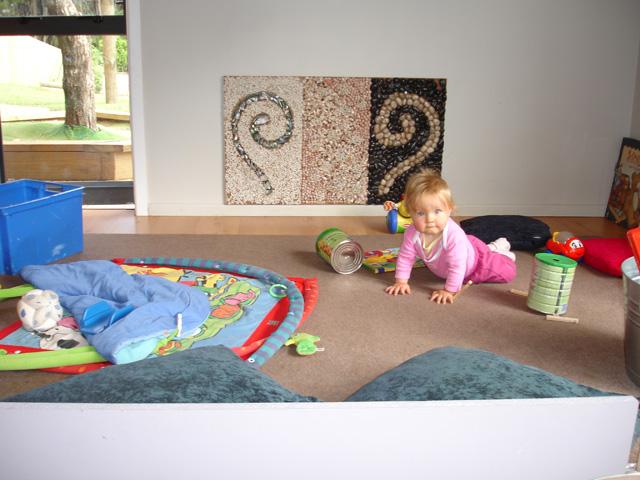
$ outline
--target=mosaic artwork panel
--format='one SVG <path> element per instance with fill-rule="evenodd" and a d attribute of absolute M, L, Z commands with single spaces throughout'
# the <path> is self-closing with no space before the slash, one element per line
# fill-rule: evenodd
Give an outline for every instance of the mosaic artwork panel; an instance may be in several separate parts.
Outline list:
<path fill-rule="evenodd" d="M 403 192 L 408 178 L 414 173 L 427 166 L 441 173 L 444 142 L 444 118 L 446 98 L 446 79 L 433 79 L 373 78 L 371 84 L 371 132 L 369 144 L 369 165 L 368 204 L 380 204 L 387 200 L 399 201 Z"/>
<path fill-rule="evenodd" d="M 304 123 L 302 154 L 302 204 L 367 204 L 368 171 L 368 141 L 370 118 L 370 78 L 359 78 L 308 77 L 304 83 Z"/>
<path fill-rule="evenodd" d="M 224 101 L 225 191 L 226 204 L 282 204 L 300 204 L 301 180 L 303 97 L 303 77 L 284 76 L 280 77 L 266 77 L 230 76 L 224 78 Z"/>
<path fill-rule="evenodd" d="M 441 172 L 444 141 L 444 118 L 446 98 L 446 79 L 426 79 L 331 77 L 283 77 L 224 77 L 225 200 L 227 204 L 345 204 L 381 204 L 388 200 L 399 201 L 407 179 L 414 172 L 426 166 Z"/>

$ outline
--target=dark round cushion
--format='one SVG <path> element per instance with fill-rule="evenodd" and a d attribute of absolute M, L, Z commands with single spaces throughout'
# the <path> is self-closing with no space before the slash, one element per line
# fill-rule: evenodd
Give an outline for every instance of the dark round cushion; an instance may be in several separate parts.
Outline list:
<path fill-rule="evenodd" d="M 510 243 L 513 250 L 522 250 L 533 251 L 543 247 L 551 235 L 550 230 L 548 225 L 541 221 L 527 216 L 511 215 L 487 215 L 467 219 L 460 222 L 460 225 L 467 234 L 476 236 L 487 244 L 501 237 L 505 237 Z"/>

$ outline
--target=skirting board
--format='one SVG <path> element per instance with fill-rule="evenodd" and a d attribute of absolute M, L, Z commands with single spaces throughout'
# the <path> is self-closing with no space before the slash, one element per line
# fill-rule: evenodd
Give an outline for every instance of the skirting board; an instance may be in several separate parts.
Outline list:
<path fill-rule="evenodd" d="M 337 478 L 400 479 L 407 480 L 434 478 L 440 480 L 470 478 L 537 480 L 566 480 L 591 479 L 624 472 L 630 449 L 638 402 L 631 396 L 581 398 L 465 401 L 248 404 L 78 404 L 0 403 L 0 424 L 2 428 L 0 456 L 3 478 L 20 479 L 51 478 L 104 480 L 118 478 L 168 478 L 178 472 L 182 479 L 238 478 L 279 479 L 289 477 L 324 480 Z M 70 449 L 70 454 L 61 454 L 60 447 Z"/>
<path fill-rule="evenodd" d="M 385 216 L 386 213 L 380 205 L 238 205 L 176 203 L 163 203 L 153 202 L 148 204 L 148 215 L 153 216 Z M 602 217 L 606 207 L 605 203 L 595 205 L 458 205 L 454 213 L 455 216 L 504 215 L 550 216 L 571 216 Z"/>

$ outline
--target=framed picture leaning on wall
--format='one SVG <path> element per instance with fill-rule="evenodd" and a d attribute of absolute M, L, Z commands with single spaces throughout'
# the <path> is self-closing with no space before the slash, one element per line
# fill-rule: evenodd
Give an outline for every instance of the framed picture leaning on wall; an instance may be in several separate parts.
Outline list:
<path fill-rule="evenodd" d="M 607 218 L 627 228 L 637 227 L 640 223 L 640 141 L 629 138 L 623 138 L 609 198 L 605 214 Z"/>

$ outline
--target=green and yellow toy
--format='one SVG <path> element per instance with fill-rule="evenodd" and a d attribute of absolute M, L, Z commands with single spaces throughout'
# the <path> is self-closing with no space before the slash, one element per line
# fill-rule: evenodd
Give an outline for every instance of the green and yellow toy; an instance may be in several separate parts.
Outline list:
<path fill-rule="evenodd" d="M 300 355 L 306 356 L 311 355 L 319 351 L 323 351 L 324 349 L 319 347 L 314 343 L 320 341 L 320 337 L 305 333 L 297 333 L 290 337 L 284 344 L 285 346 L 294 345 L 296 346 L 296 352 Z"/>

